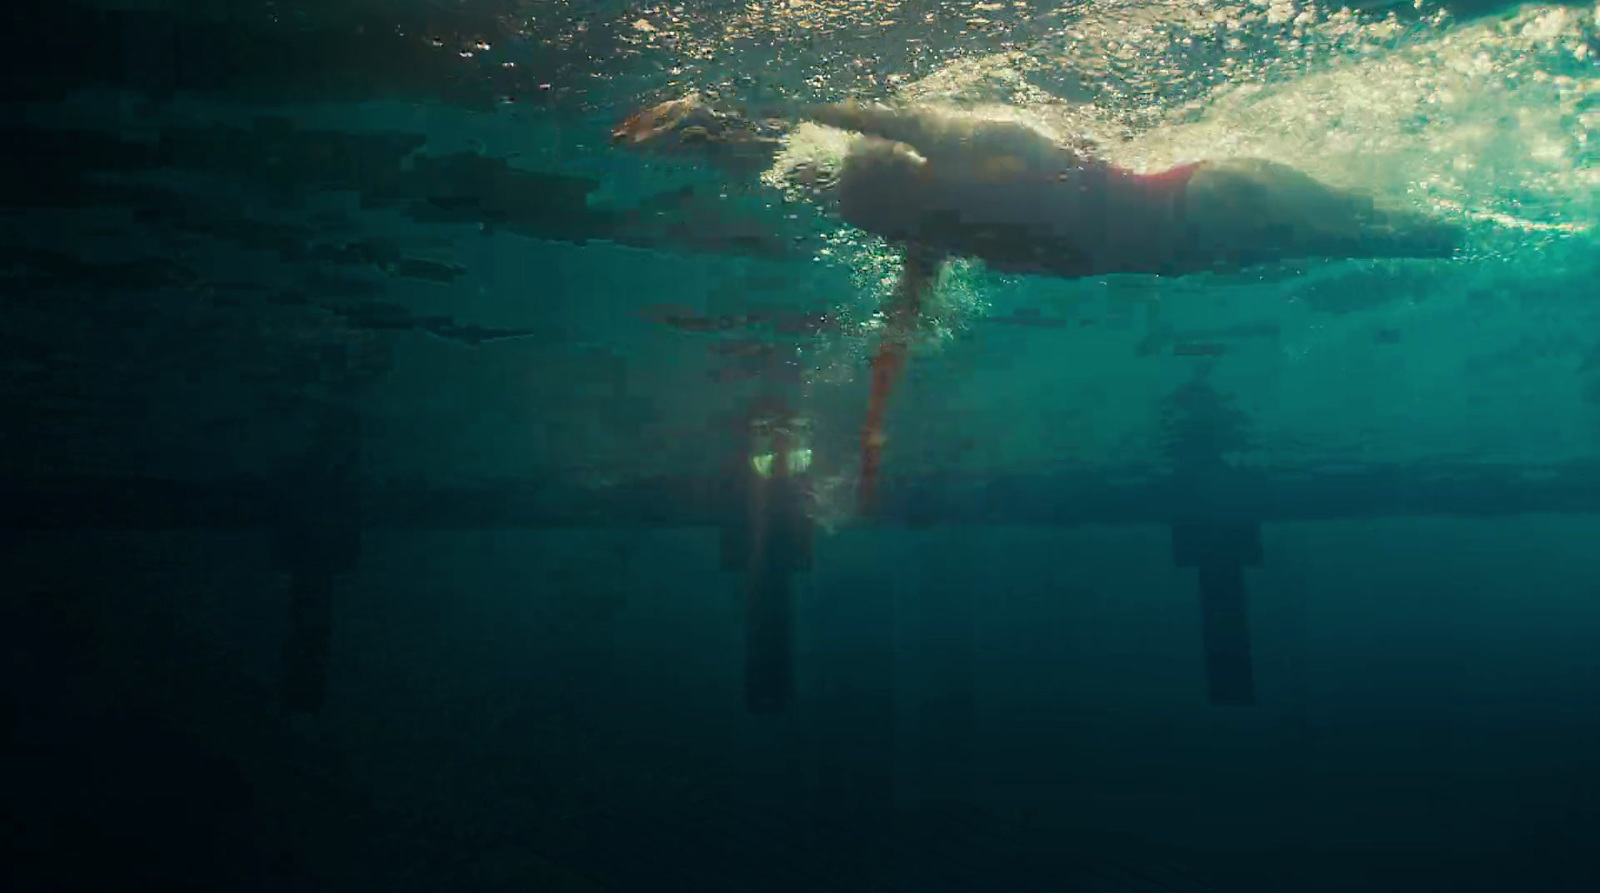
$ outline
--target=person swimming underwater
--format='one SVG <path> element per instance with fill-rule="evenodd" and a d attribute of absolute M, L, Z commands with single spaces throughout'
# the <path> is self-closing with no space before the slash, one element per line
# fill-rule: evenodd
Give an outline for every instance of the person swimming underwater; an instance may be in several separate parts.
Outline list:
<path fill-rule="evenodd" d="M 1082 146 L 1061 143 L 1026 125 L 918 107 L 838 103 L 802 107 L 783 119 L 753 120 L 716 109 L 695 93 L 632 114 L 613 130 L 613 142 L 649 148 L 683 148 L 699 151 L 718 165 L 741 172 L 770 166 L 793 125 L 805 120 L 860 134 L 819 196 L 833 202 L 845 223 L 931 257 L 962 256 L 978 259 L 995 271 L 1073 277 L 1126 273 L 1175 275 L 1232 270 L 1278 261 L 1312 258 L 1449 258 L 1460 245 L 1459 227 L 1415 212 L 1380 207 L 1370 196 L 1331 187 L 1287 165 L 1256 159 L 1203 160 L 1154 173 L 1139 173 L 1111 164 Z"/>
<path fill-rule="evenodd" d="M 943 260 L 954 255 L 975 258 L 993 270 L 1073 278 L 1120 273 L 1175 275 L 1233 270 L 1276 261 L 1309 258 L 1450 257 L 1461 240 L 1459 227 L 1412 212 L 1380 208 L 1369 196 L 1330 187 L 1286 165 L 1255 159 L 1200 161 L 1145 175 L 1114 165 L 1081 146 L 1063 143 L 1021 124 L 908 106 L 864 105 L 852 102 L 811 106 L 766 120 L 715 109 L 697 93 L 636 112 L 616 126 L 614 143 L 652 149 L 684 149 L 701 153 L 719 166 L 741 174 L 768 169 L 784 147 L 789 130 L 806 120 L 858 134 L 832 178 L 812 168 L 792 173 L 820 200 L 833 203 L 842 221 L 903 248 L 904 268 L 883 311 L 884 333 L 873 360 L 871 394 L 863 430 L 858 506 L 863 515 L 873 510 L 883 456 L 890 396 L 908 361 L 910 340 Z"/>

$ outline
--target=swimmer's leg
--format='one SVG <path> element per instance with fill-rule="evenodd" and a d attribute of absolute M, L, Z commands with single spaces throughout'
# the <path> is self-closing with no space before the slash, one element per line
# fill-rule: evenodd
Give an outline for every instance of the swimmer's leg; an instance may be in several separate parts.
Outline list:
<path fill-rule="evenodd" d="M 868 515 L 875 511 L 884 449 L 888 441 L 886 426 L 890 398 L 907 364 L 910 341 L 914 335 L 927 295 L 935 284 L 943 256 L 939 253 L 913 242 L 906 245 L 904 267 L 886 307 L 884 333 L 873 361 L 868 411 L 862 432 L 862 462 L 857 494 L 859 514 Z"/>
<path fill-rule="evenodd" d="M 1333 188 L 1289 166 L 1252 158 L 1202 163 L 1193 174 L 1186 188 L 1184 218 L 1190 244 L 1219 263 L 1244 265 L 1269 260 L 1305 257 L 1354 258 L 1395 257 L 1438 258 L 1451 256 L 1460 245 L 1463 233 L 1457 225 L 1412 211 L 1379 207 L 1369 195 Z"/>

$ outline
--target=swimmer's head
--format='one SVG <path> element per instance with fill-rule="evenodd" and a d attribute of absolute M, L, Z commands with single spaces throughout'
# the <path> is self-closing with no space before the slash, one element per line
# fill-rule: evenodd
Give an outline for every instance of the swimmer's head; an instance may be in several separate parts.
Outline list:
<path fill-rule="evenodd" d="M 782 123 L 748 120 L 736 112 L 716 110 L 700 93 L 691 93 L 681 98 L 659 103 L 630 115 L 612 129 L 613 144 L 653 152 L 691 154 L 711 160 L 715 164 L 740 170 L 752 166 L 765 168 L 781 142 Z"/>
<path fill-rule="evenodd" d="M 667 142 L 693 142 L 696 138 L 705 139 L 716 116 L 698 93 L 691 93 L 681 98 L 659 103 L 630 115 L 612 129 L 612 143 L 629 145 L 660 144 Z"/>

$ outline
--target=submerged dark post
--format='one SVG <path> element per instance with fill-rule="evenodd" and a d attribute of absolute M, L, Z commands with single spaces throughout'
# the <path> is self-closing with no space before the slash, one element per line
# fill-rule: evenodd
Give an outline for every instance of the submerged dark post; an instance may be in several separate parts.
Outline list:
<path fill-rule="evenodd" d="M 940 535 L 926 539 L 924 547 L 933 552 L 919 569 L 915 590 L 916 646 L 918 657 L 918 724 L 919 792 L 924 801 L 976 802 L 974 774 L 977 769 L 977 724 L 976 669 L 978 662 L 976 634 L 977 608 L 974 594 L 984 590 L 973 578 L 973 565 L 960 547 L 959 534 L 946 528 Z"/>
<path fill-rule="evenodd" d="M 1261 565 L 1260 525 L 1252 521 L 1219 522 L 1178 522 L 1171 527 L 1175 566 L 1197 568 L 1201 610 L 1203 646 L 1210 703 L 1221 706 L 1248 706 L 1256 703 L 1244 567 Z"/>
<path fill-rule="evenodd" d="M 1210 703 L 1221 706 L 1247 706 L 1256 704 L 1244 569 L 1261 563 L 1260 520 L 1228 503 L 1231 495 L 1241 492 L 1239 472 L 1228 459 L 1228 455 L 1252 447 L 1251 420 L 1206 382 L 1212 363 L 1196 369 L 1196 377 L 1167 396 L 1163 408 L 1163 448 L 1174 469 L 1168 493 L 1178 511 L 1171 527 L 1174 565 L 1198 570 L 1204 657 Z"/>
<path fill-rule="evenodd" d="M 810 569 L 814 526 L 804 509 L 803 486 L 811 461 L 799 420 L 791 416 L 760 415 L 753 420 L 749 451 L 740 471 L 748 491 L 748 513 L 742 524 L 733 521 L 723 528 L 722 563 L 726 570 L 742 570 L 747 574 L 746 605 L 745 697 L 747 709 L 757 713 L 782 712 L 792 703 L 794 690 L 794 615 L 792 575 Z"/>
<path fill-rule="evenodd" d="M 281 698 L 285 712 L 317 713 L 325 703 L 332 642 L 333 586 L 337 577 L 353 570 L 359 557 L 361 516 L 357 478 L 360 453 L 360 422 L 355 409 L 341 405 L 330 410 L 320 421 L 314 444 L 303 458 L 286 471 L 280 482 L 277 524 L 274 531 L 274 559 L 276 567 L 288 575 L 290 595 L 288 626 L 282 650 L 283 672 Z"/>

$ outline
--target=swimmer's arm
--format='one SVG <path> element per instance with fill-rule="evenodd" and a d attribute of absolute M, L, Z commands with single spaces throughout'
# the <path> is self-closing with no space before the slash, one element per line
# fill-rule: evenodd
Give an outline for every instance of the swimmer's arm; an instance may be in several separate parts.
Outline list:
<path fill-rule="evenodd" d="M 970 160 L 976 157 L 997 158 L 1009 156 L 1025 167 L 1060 158 L 1077 158 L 1083 153 L 1087 144 L 1064 145 L 1033 128 L 1014 121 L 986 119 L 926 108 L 880 105 L 864 105 L 854 101 L 809 107 L 801 117 L 823 124 L 911 146 L 918 154 L 935 161 Z"/>
<path fill-rule="evenodd" d="M 867 105 L 852 100 L 844 102 L 810 106 L 802 111 L 801 116 L 817 123 L 909 145 L 923 150 L 940 142 L 948 128 L 944 121 L 925 111 L 916 111 L 884 105 Z"/>

